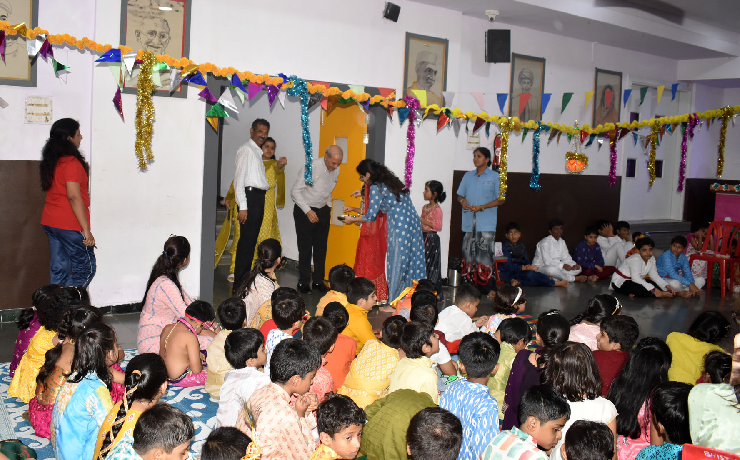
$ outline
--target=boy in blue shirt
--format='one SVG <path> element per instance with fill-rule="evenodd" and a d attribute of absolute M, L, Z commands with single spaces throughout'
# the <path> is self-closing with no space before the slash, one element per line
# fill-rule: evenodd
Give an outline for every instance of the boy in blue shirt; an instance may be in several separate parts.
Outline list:
<path fill-rule="evenodd" d="M 683 297 L 691 297 L 698 294 L 705 283 L 705 279 L 701 277 L 694 277 L 691 270 L 688 258 L 683 252 L 687 245 L 687 240 L 684 236 L 678 235 L 671 240 L 671 248 L 656 259 L 656 267 L 659 275 L 664 278 L 677 294 Z"/>

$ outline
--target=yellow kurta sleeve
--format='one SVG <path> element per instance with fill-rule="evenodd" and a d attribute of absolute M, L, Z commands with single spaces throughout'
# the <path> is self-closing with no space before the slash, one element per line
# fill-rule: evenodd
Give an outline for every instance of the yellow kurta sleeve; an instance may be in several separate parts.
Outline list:
<path fill-rule="evenodd" d="M 285 168 L 276 168 L 277 191 L 276 202 L 276 208 L 283 209 L 285 205 Z"/>

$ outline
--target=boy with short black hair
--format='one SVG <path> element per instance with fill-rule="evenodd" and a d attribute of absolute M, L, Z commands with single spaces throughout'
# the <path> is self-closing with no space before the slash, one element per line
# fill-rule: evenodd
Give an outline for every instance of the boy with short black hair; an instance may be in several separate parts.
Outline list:
<path fill-rule="evenodd" d="M 422 322 L 427 324 L 435 328 L 438 322 L 438 317 L 436 295 L 428 291 L 417 291 L 412 297 L 412 303 L 410 315 L 410 320 Z M 446 345 L 447 345 L 444 333 L 435 329 L 434 333 L 437 333 L 439 342 L 439 351 L 430 357 L 432 361 L 443 375 L 456 375 L 457 371 L 457 367 L 455 363 L 452 359 Z"/>
<path fill-rule="evenodd" d="M 577 244 L 574 251 L 574 258 L 577 264 L 582 267 L 581 275 L 588 277 L 586 278 L 592 282 L 610 277 L 615 272 L 615 267 L 611 266 L 605 266 L 602 249 L 596 241 L 598 236 L 599 231 L 596 226 L 590 226 L 585 229 L 584 235 L 584 239 Z"/>
<path fill-rule="evenodd" d="M 263 460 L 283 458 L 309 458 L 315 450 L 315 442 L 312 431 L 316 426 L 314 411 L 318 404 L 316 396 L 308 391 L 321 361 L 319 350 L 302 340 L 290 338 L 282 341 L 275 347 L 270 374 L 271 383 L 255 392 L 248 401 L 246 407 L 253 417 L 256 424 L 255 436 L 259 441 Z M 293 393 L 299 396 L 293 409 L 290 405 L 290 400 Z"/>
<path fill-rule="evenodd" d="M 604 256 L 604 261 L 607 266 L 619 267 L 626 257 L 627 252 L 634 247 L 631 234 L 631 227 L 629 223 L 625 221 L 618 221 L 614 229 L 619 240 L 615 242 L 609 247 Z M 597 239 L 603 251 L 604 246 L 601 240 Z"/>
<path fill-rule="evenodd" d="M 400 389 L 410 389 L 420 392 L 424 392 L 430 395 L 435 404 L 439 404 L 439 393 L 437 387 L 437 374 L 432 368 L 433 363 L 430 358 L 433 354 L 439 351 L 439 341 L 431 326 L 418 322 L 409 322 L 404 325 L 401 337 L 401 348 L 406 356 L 399 361 L 390 377 L 389 392 L 393 392 Z"/>
<path fill-rule="evenodd" d="M 216 415 L 216 427 L 223 426 L 235 426 L 238 418 L 239 411 L 249 399 L 256 390 L 262 388 L 270 383 L 270 377 L 258 369 L 266 364 L 266 355 L 262 335 L 258 330 L 251 328 L 237 329 L 228 335 L 224 345 L 226 357 L 233 369 L 227 372 L 224 382 L 221 388 L 218 409 Z"/>
<path fill-rule="evenodd" d="M 504 319 L 500 324 L 494 336 L 496 340 L 500 343 L 500 352 L 497 372 L 489 378 L 486 384 L 489 390 L 489 394 L 497 401 L 499 410 L 498 418 L 503 420 L 505 411 L 505 401 L 504 403 L 505 392 L 512 366 L 518 352 L 525 349 L 527 345 L 532 339 L 532 332 L 530 327 L 526 320 L 518 317 Z"/>
<path fill-rule="evenodd" d="M 503 256 L 507 257 L 507 261 L 499 264 L 500 280 L 505 283 L 509 283 L 513 286 L 546 286 L 550 287 L 555 286 L 568 286 L 568 281 L 554 280 L 550 277 L 539 272 L 537 267 L 531 264 L 525 245 L 520 241 L 521 235 L 521 230 L 519 224 L 515 222 L 510 222 L 506 227 L 505 232 L 506 241 L 503 242 L 502 247 Z"/>
<path fill-rule="evenodd" d="M 615 449 L 614 434 L 606 424 L 587 420 L 578 420 L 571 425 L 566 434 L 564 443 L 561 447 L 561 454 L 564 460 L 609 460 L 613 458 Z"/>
<path fill-rule="evenodd" d="M 457 348 L 452 346 L 453 342 L 458 342 L 466 335 L 478 331 L 480 327 L 484 326 L 488 320 L 488 316 L 479 317 L 474 323 L 472 320 L 480 303 L 481 293 L 473 286 L 468 284 L 464 284 L 457 288 L 456 299 L 456 305 L 451 305 L 443 310 L 439 315 L 439 320 L 435 328 L 444 333 L 449 346 L 447 347 L 453 354 Z"/>
<path fill-rule="evenodd" d="M 467 375 L 467 379 L 458 379 L 450 384 L 441 398 L 440 407 L 448 410 L 459 418 L 463 426 L 463 441 L 458 459 L 463 460 L 477 460 L 490 442 L 499 432 L 498 411 L 498 403 L 489 393 L 486 384 L 489 378 L 497 371 L 500 352 L 500 344 L 487 333 L 477 332 L 466 336 L 461 340 L 459 348 L 460 362 L 460 372 Z"/>
<path fill-rule="evenodd" d="M 371 325 L 367 318 L 368 313 L 372 310 L 377 300 L 375 292 L 375 285 L 368 278 L 358 277 L 349 283 L 347 298 L 348 302 L 346 306 L 349 316 L 349 321 L 343 333 L 355 340 L 358 354 L 360 352 L 367 341 L 376 339 Z"/>
<path fill-rule="evenodd" d="M 322 316 L 329 320 L 337 331 L 339 332 L 335 343 L 334 349 L 326 355 L 326 362 L 325 367 L 331 373 L 333 384 L 333 391 L 337 391 L 342 385 L 349 371 L 353 360 L 357 354 L 356 344 L 355 340 L 341 332 L 346 328 L 349 320 L 349 315 L 345 306 L 338 302 L 331 302 L 326 305 Z"/>
<path fill-rule="evenodd" d="M 195 430 L 192 420 L 180 410 L 168 404 L 160 402 L 143 412 L 137 421 L 132 436 L 124 436 L 111 450 L 105 459 L 110 460 L 149 460 L 159 458 L 170 458 L 174 459 L 193 458 L 188 452 Z"/>
<path fill-rule="evenodd" d="M 263 314 L 271 318 L 267 320 L 258 328 L 263 335 L 265 342 L 271 330 L 278 329 L 272 316 L 272 305 L 276 305 L 279 299 L 285 297 L 298 298 L 300 295 L 297 290 L 289 287 L 281 286 L 276 289 L 272 292 L 269 305 L 267 301 L 258 311 L 255 316 Z M 263 308 L 267 308 L 269 310 L 262 313 Z"/>
<path fill-rule="evenodd" d="M 532 460 L 547 460 L 549 455 L 562 437 L 562 429 L 570 417 L 570 406 L 567 400 L 550 385 L 535 385 L 526 390 L 523 395 L 518 410 L 519 428 L 514 427 L 510 430 L 501 431 L 491 442 L 481 456 L 481 460 L 511 459 Z"/>
<path fill-rule="evenodd" d="M 639 336 L 639 328 L 636 322 L 631 316 L 617 315 L 604 319 L 600 324 L 600 332 L 597 336 L 597 350 L 592 351 L 601 376 L 602 387 L 601 394 L 605 397 L 612 382 L 620 372 L 624 364 L 629 357 L 629 353 Z"/>
<path fill-rule="evenodd" d="M 365 412 L 353 402 L 351 398 L 343 395 L 330 395 L 324 402 L 320 403 L 316 412 L 317 422 L 317 430 L 319 434 L 320 444 L 309 460 L 344 459 L 355 459 L 360 449 L 360 443 L 363 427 L 367 420 Z"/>
<path fill-rule="evenodd" d="M 295 295 L 291 295 L 278 298 L 276 303 L 272 307 L 272 314 L 277 328 L 269 332 L 265 341 L 266 361 L 264 369 L 265 374 L 270 375 L 271 359 L 272 354 L 276 346 L 282 341 L 293 337 L 293 335 L 304 323 L 306 314 L 305 303 L 302 297 L 296 293 Z"/>
<path fill-rule="evenodd" d="M 325 308 L 330 302 L 338 302 L 344 306 L 348 303 L 347 295 L 350 282 L 355 279 L 355 273 L 352 268 L 345 264 L 335 266 L 330 270 L 328 278 L 330 290 L 318 301 L 316 312 L 316 316 L 322 316 Z"/>
<path fill-rule="evenodd" d="M 249 446 L 252 441 L 247 434 L 234 427 L 230 427 L 222 426 L 211 431 L 202 447 L 201 454 L 201 460 L 241 460 L 245 455 Z"/>
<path fill-rule="evenodd" d="M 406 288 L 397 299 L 391 302 L 390 306 L 395 306 L 394 315 L 399 315 L 409 320 L 409 316 L 412 305 L 413 297 L 416 293 L 423 292 L 428 292 L 434 294 L 436 299 L 439 300 L 437 289 L 435 283 L 428 279 L 420 279 L 411 286 Z M 390 310 L 380 309 L 383 311 L 392 311 Z"/>
<path fill-rule="evenodd" d="M 207 373 L 205 385 L 205 389 L 211 397 L 217 400 L 219 399 L 220 389 L 223 384 L 226 373 L 233 368 L 228 362 L 225 356 L 224 348 L 224 344 L 228 335 L 233 331 L 244 327 L 246 322 L 246 312 L 244 303 L 239 297 L 232 297 L 224 301 L 219 305 L 217 313 L 222 329 L 213 339 L 207 349 L 206 364 L 207 362 Z"/>
<path fill-rule="evenodd" d="M 337 331 L 328 319 L 321 317 L 315 317 L 308 320 L 303 327 L 303 340 L 307 342 L 316 348 L 322 356 L 322 363 L 317 372 L 309 391 L 317 395 L 319 403 L 323 402 L 328 394 L 333 392 L 333 382 L 331 373 L 325 368 L 326 364 L 326 357 L 334 348 L 338 335 Z"/>
<path fill-rule="evenodd" d="M 399 354 L 398 350 L 401 346 L 401 338 L 406 320 L 401 316 L 395 315 L 385 319 L 381 333 L 381 341 L 375 340 L 368 341 L 363 349 L 353 361 L 342 387 L 337 392 L 350 397 L 363 409 L 378 399 L 386 396 L 389 392 L 390 376 L 395 369 L 399 360 Z"/>
<path fill-rule="evenodd" d="M 651 416 L 651 445 L 642 449 L 637 456 L 637 460 L 659 460 L 667 458 L 679 458 L 684 444 L 688 444 L 692 442 L 690 430 L 688 398 L 692 388 L 689 384 L 678 382 L 666 382 L 657 386 L 653 391 L 650 398 Z M 721 423 L 721 419 L 716 421 Z"/>
<path fill-rule="evenodd" d="M 462 422 L 452 413 L 442 408 L 429 408 L 419 411 L 411 420 L 407 433 L 407 453 L 413 460 L 453 460 L 457 458 L 465 458 L 459 456 L 462 452 L 461 448 L 464 441 L 464 434 Z"/>
<path fill-rule="evenodd" d="M 200 348 L 198 336 L 215 318 L 213 307 L 208 302 L 197 300 L 187 306 L 184 317 L 179 318 L 176 322 L 165 327 L 160 334 L 160 353 L 166 365 L 168 374 L 168 380 L 171 385 L 183 387 L 204 386 L 207 376 L 204 352 Z"/>
<path fill-rule="evenodd" d="M 695 277 L 692 273 L 690 264 L 688 259 L 684 253 L 688 243 L 686 238 L 682 235 L 678 235 L 673 237 L 669 251 L 666 251 L 656 259 L 656 266 L 658 273 L 673 289 L 680 296 L 686 298 L 699 294 L 706 281 L 703 277 Z"/>
<path fill-rule="evenodd" d="M 576 263 L 570 255 L 566 243 L 562 238 L 563 232 L 563 222 L 558 219 L 553 219 L 548 224 L 548 232 L 551 234 L 538 242 L 533 262 L 534 266 L 538 267 L 539 272 L 551 277 L 556 280 L 563 280 L 571 282 L 575 281 L 582 282 L 586 281 L 586 276 L 581 275 L 581 266 Z"/>
<path fill-rule="evenodd" d="M 596 241 L 600 248 L 602 255 L 602 259 L 606 260 L 608 250 L 616 244 L 620 244 L 622 240 L 620 236 L 615 235 L 615 227 L 607 220 L 600 220 L 593 226 L 598 235 Z"/>

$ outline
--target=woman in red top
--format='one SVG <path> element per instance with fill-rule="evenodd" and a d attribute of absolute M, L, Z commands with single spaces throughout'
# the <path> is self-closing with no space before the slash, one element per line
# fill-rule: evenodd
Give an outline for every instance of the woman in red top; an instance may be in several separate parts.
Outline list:
<path fill-rule="evenodd" d="M 90 230 L 88 181 L 89 167 L 78 150 L 82 137 L 77 120 L 66 118 L 55 121 L 51 128 L 50 136 L 43 149 L 40 167 L 41 189 L 46 192 L 46 200 L 42 215 L 41 224 L 48 237 L 50 246 L 50 283 L 66 286 L 89 286 L 96 270 L 96 262 L 94 252 L 95 240 Z"/>

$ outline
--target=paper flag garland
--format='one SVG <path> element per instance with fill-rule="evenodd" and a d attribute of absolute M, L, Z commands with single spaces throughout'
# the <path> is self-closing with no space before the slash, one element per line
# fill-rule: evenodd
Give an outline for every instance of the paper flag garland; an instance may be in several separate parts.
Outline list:
<path fill-rule="evenodd" d="M 641 88 L 640 89 L 640 105 L 642 105 L 644 101 L 648 88 L 649 87 L 643 87 Z"/>
<path fill-rule="evenodd" d="M 285 104 L 287 93 L 286 91 L 280 91 L 278 94 L 278 99 L 283 109 L 285 108 Z M 320 94 L 318 94 L 319 98 L 319 101 L 322 96 L 321 94 Z"/>
<path fill-rule="evenodd" d="M 497 101 L 502 115 L 504 115 L 504 109 L 508 97 L 508 93 L 497 93 Z"/>
<path fill-rule="evenodd" d="M 630 97 L 632 90 L 633 89 L 625 89 L 624 92 L 623 101 L 624 99 L 624 107 L 626 107 L 627 102 Z"/>
<path fill-rule="evenodd" d="M 172 92 L 179 87 L 182 81 L 182 76 L 180 70 L 173 67 L 170 71 L 170 84 L 169 91 Z"/>
<path fill-rule="evenodd" d="M 31 39 L 26 40 L 27 46 L 27 52 L 28 56 L 32 59 L 36 57 L 45 41 L 45 35 L 39 35 L 33 40 L 29 40 Z"/>
<path fill-rule="evenodd" d="M 400 125 L 404 125 L 403 124 L 407 118 L 410 112 L 410 109 L 403 107 L 402 108 L 398 108 L 398 112 Z"/>
<path fill-rule="evenodd" d="M 267 85 L 266 88 L 268 96 L 268 98 L 269 106 L 272 107 L 279 91 L 280 91 L 279 87 L 275 85 Z"/>
<path fill-rule="evenodd" d="M 96 62 L 121 62 L 121 50 L 117 48 L 114 48 L 107 51 L 94 61 Z"/>
<path fill-rule="evenodd" d="M 318 93 L 311 94 L 309 95 L 308 110 L 311 110 L 314 106 L 320 102 L 324 96 L 320 93 L 316 92 Z M 281 100 L 281 105 L 282 103 L 284 108 L 284 102 L 286 93 L 285 92 L 281 92 L 279 96 Z"/>
<path fill-rule="evenodd" d="M 183 78 L 184 81 L 197 85 L 202 86 L 207 86 L 206 80 L 203 76 L 200 71 L 196 71 L 196 72 L 190 74 Z"/>
<path fill-rule="evenodd" d="M 208 122 L 216 132 L 218 132 L 219 118 L 217 117 L 206 117 L 206 118 Z"/>
<path fill-rule="evenodd" d="M 123 67 L 123 63 L 119 62 L 110 62 L 107 66 L 111 72 L 114 79 L 119 87 L 123 87 L 124 81 Z"/>
<path fill-rule="evenodd" d="M 657 87 L 657 105 L 659 105 L 662 98 L 662 95 L 665 88 L 665 85 L 661 85 Z"/>
<path fill-rule="evenodd" d="M 485 100 L 484 102 L 485 97 L 484 93 L 478 92 L 472 92 L 474 93 L 470 93 L 476 101 L 483 112 L 484 110 L 485 112 Z"/>
<path fill-rule="evenodd" d="M 490 137 L 490 128 L 491 124 L 490 122 L 486 122 L 485 132 L 487 137 Z"/>
<path fill-rule="evenodd" d="M 243 85 L 237 74 L 233 74 L 231 80 L 231 85 L 240 90 L 244 93 L 247 93 L 247 91 Z"/>
<path fill-rule="evenodd" d="M 543 93 L 541 96 L 541 107 L 542 105 L 541 111 L 541 115 L 544 115 L 551 98 L 552 93 Z"/>
<path fill-rule="evenodd" d="M 228 113 L 227 113 L 222 105 L 218 103 L 216 103 L 210 108 L 206 114 L 206 117 L 229 117 Z"/>
<path fill-rule="evenodd" d="M 62 75 L 70 72 L 69 67 L 65 65 L 60 63 L 52 56 L 52 63 L 54 71 L 57 77 L 59 77 L 61 73 Z"/>
<path fill-rule="evenodd" d="M 672 101 L 675 100 L 679 83 L 675 83 L 671 85 L 672 93 Z"/>
<path fill-rule="evenodd" d="M 9 105 L 1 96 L 0 98 L 0 109 L 3 109 L 9 106 Z"/>
<path fill-rule="evenodd" d="M 485 121 L 482 117 L 478 117 L 475 121 L 473 129 L 473 133 L 474 133 L 480 129 L 485 123 Z"/>
<path fill-rule="evenodd" d="M 556 134 L 561 132 L 556 129 L 552 129 L 551 131 L 547 142 L 550 143 Z"/>
<path fill-rule="evenodd" d="M 232 111 L 235 113 L 238 113 L 238 110 L 234 100 L 231 94 L 231 90 L 227 88 L 225 90 L 219 98 L 217 102 L 223 106 L 223 107 Z"/>
<path fill-rule="evenodd" d="M 570 101 L 574 93 L 570 92 L 568 93 L 564 93 L 562 99 L 562 103 L 561 114 L 563 113 Z"/>
<path fill-rule="evenodd" d="M 212 93 L 207 87 L 204 87 L 197 96 L 201 97 L 210 102 L 215 103 L 218 101 Z"/>
<path fill-rule="evenodd" d="M 136 61 L 136 52 L 132 52 L 122 56 L 122 61 L 124 64 L 129 75 L 131 75 Z M 181 78 L 180 81 L 182 80 Z"/>
<path fill-rule="evenodd" d="M 112 100 L 122 120 L 124 120 L 124 117 L 122 107 L 122 103 L 121 88 L 117 86 L 117 90 Z"/>
<path fill-rule="evenodd" d="M 388 114 L 389 119 L 392 123 L 393 120 L 393 117 L 394 107 L 390 106 L 389 105 L 386 109 Z M 323 102 L 322 100 L 322 104 L 323 106 Z"/>
<path fill-rule="evenodd" d="M 363 85 L 348 85 L 349 89 L 355 93 L 358 94 L 363 94 L 365 91 L 365 86 Z"/>
<path fill-rule="evenodd" d="M 596 134 L 591 134 L 587 143 L 585 146 L 586 147 L 587 147 L 591 146 L 595 138 L 596 138 Z"/>
<path fill-rule="evenodd" d="M 391 88 L 377 88 L 379 92 L 380 95 L 385 98 L 389 97 L 391 94 L 395 92 L 395 89 Z"/>
<path fill-rule="evenodd" d="M 461 122 L 459 118 L 456 117 L 452 119 L 453 132 L 454 131 L 456 137 L 460 136 L 459 135 L 460 130 L 461 126 Z"/>
<path fill-rule="evenodd" d="M 427 94 L 426 90 L 411 90 L 412 95 L 417 99 L 422 107 L 425 107 L 427 104 Z"/>
<path fill-rule="evenodd" d="M 449 118 L 445 113 L 440 113 L 439 116 L 437 123 L 437 132 L 438 134 L 440 130 L 446 126 L 450 119 Z"/>
<path fill-rule="evenodd" d="M 594 92 L 586 92 L 585 95 L 585 106 L 583 107 L 588 108 L 589 103 L 593 97 L 594 96 Z"/>
<path fill-rule="evenodd" d="M 255 95 L 256 95 L 262 90 L 265 85 L 261 84 L 258 84 L 250 82 L 248 86 L 248 100 L 251 101 Z"/>
<path fill-rule="evenodd" d="M 523 143 L 529 131 L 529 128 L 524 127 L 522 130 L 522 143 Z"/>
<path fill-rule="evenodd" d="M 450 107 L 452 106 L 455 95 L 455 93 L 453 92 L 442 92 L 442 93 L 444 100 L 444 105 Z"/>
<path fill-rule="evenodd" d="M 48 40 L 49 39 L 45 40 L 39 52 L 42 56 L 42 57 L 46 59 L 49 55 L 53 57 L 53 50 L 50 44 Z"/>
<path fill-rule="evenodd" d="M 521 116 L 523 112 L 527 105 L 527 104 L 531 97 L 531 93 L 521 93 L 519 99 L 518 116 L 522 117 Z"/>
<path fill-rule="evenodd" d="M 634 132 L 632 133 L 633 135 L 634 144 L 636 147 L 638 139 L 638 134 Z"/>

